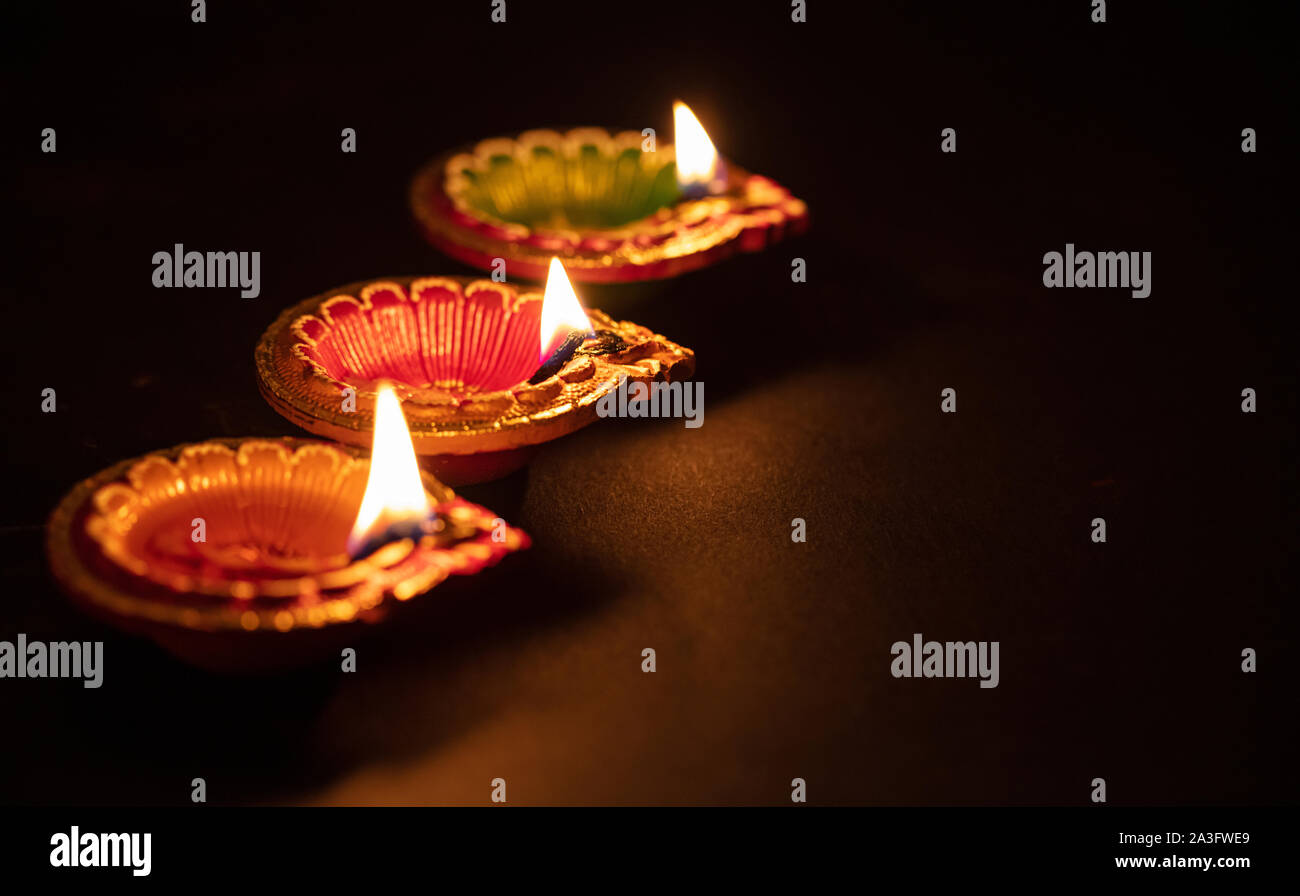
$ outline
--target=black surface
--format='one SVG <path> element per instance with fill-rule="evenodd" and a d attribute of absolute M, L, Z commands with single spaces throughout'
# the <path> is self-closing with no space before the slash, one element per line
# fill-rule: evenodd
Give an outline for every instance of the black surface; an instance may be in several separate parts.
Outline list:
<path fill-rule="evenodd" d="M 968 5 L 941 13 L 812 3 L 809 23 L 794 26 L 781 2 L 639 6 L 511 2 L 506 26 L 489 23 L 489 3 L 341 6 L 301 14 L 212 3 L 207 24 L 191 25 L 187 6 L 10 9 L 6 138 L 11 258 L 5 283 L 7 447 L 0 638 L 106 640 L 106 685 L 0 680 L 0 803 L 188 803 L 192 776 L 205 776 L 211 802 L 486 803 L 492 777 L 507 777 L 513 803 L 785 803 L 797 775 L 814 803 L 1085 804 L 1099 775 L 1113 804 L 1293 804 L 1294 630 L 1282 610 L 1294 597 L 1294 204 L 1284 187 L 1295 155 L 1291 29 L 1275 5 L 1111 5 L 1108 24 L 1092 25 L 1086 3 Z M 328 667 L 273 678 L 228 679 L 197 672 L 79 615 L 54 589 L 41 550 L 44 517 L 74 482 L 125 457 L 205 437 L 299 434 L 258 396 L 252 346 L 284 306 L 367 276 L 474 273 L 422 243 L 405 208 L 407 182 L 420 163 L 453 145 L 534 127 L 591 124 L 671 132 L 670 102 L 689 101 L 724 154 L 789 186 L 813 211 L 807 237 L 663 284 L 579 287 L 584 303 L 642 323 L 696 350 L 707 405 L 700 430 L 667 421 L 607 420 L 553 446 L 522 474 L 464 492 L 532 533 L 534 549 L 491 573 L 435 593 L 412 624 L 371 634 L 350 677 Z M 891 678 L 889 645 L 920 631 L 928 638 L 1001 641 L 1001 685 Z M 261 250 L 262 295 L 151 287 L 151 254 L 179 242 L 198 250 Z M 1043 288 L 1041 257 L 1064 246 L 1153 252 L 1153 293 Z M 40 153 L 40 128 L 57 127 L 58 154 Z M 1090 543 L 1089 520 L 1107 518 L 1109 543 Z M 939 153 L 941 128 L 958 129 L 958 153 Z M 358 153 L 339 152 L 340 128 L 357 128 Z M 958 390 L 958 414 L 939 413 L 942 388 Z M 1240 152 L 1241 128 L 1258 130 L 1259 153 Z M 42 388 L 58 389 L 58 413 L 40 413 Z M 1259 673 L 1240 672 L 1242 648 L 1259 651 Z M 1245 386 L 1259 391 L 1258 414 L 1238 409 Z M 808 283 L 789 282 L 794 256 L 808 260 Z M 808 543 L 791 543 L 791 518 L 807 519 Z M 658 650 L 658 672 L 640 673 L 642 648 Z"/>

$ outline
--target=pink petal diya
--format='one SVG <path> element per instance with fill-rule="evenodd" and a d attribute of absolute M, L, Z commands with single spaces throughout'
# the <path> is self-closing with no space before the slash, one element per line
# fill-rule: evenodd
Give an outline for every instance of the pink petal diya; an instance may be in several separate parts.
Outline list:
<path fill-rule="evenodd" d="M 477 267 L 491 269 L 494 258 L 505 258 L 510 277 L 543 279 L 551 257 L 559 255 L 574 281 L 621 282 L 666 278 L 704 267 L 740 251 L 757 251 L 807 228 L 807 206 L 774 181 L 724 163 L 725 180 L 714 195 L 684 200 L 676 184 L 674 146 L 661 144 L 655 152 L 641 152 L 642 134 L 628 131 L 612 136 L 600 128 L 581 128 L 565 132 L 532 130 L 513 138 L 494 138 L 477 143 L 471 150 L 442 155 L 417 172 L 410 191 L 411 209 L 426 238 L 447 255 Z"/>
<path fill-rule="evenodd" d="M 77 485 L 59 504 L 48 523 L 47 548 L 56 580 L 85 607 L 115 625 L 145 635 L 183 659 L 208 667 L 255 669 L 298 663 L 356 640 L 351 622 L 379 622 L 398 604 L 424 593 L 451 575 L 471 575 L 530 545 L 527 534 L 496 522 L 493 512 L 460 499 L 430 475 L 421 475 L 428 497 L 446 523 L 446 536 L 394 540 L 363 559 L 352 560 L 344 548 L 364 490 L 370 461 L 352 449 L 328 443 L 291 439 L 208 440 L 122 462 Z M 193 539 L 195 520 L 203 520 L 205 541 Z"/>
<path fill-rule="evenodd" d="M 542 443 L 575 431 L 597 419 L 596 402 L 626 377 L 629 383 L 682 379 L 694 373 L 694 353 L 644 328 L 588 308 L 589 321 L 604 338 L 602 352 L 578 352 L 553 374 L 534 384 L 527 380 L 537 370 L 542 293 L 484 280 L 441 277 L 405 278 L 349 284 L 286 309 L 263 335 L 255 352 L 261 392 L 276 411 L 309 431 L 355 445 L 368 445 L 373 428 L 375 395 L 381 381 L 395 384 L 418 456 L 442 480 L 459 485 L 497 478 L 523 466 Z M 344 389 L 355 389 L 355 409 L 346 406 Z"/>

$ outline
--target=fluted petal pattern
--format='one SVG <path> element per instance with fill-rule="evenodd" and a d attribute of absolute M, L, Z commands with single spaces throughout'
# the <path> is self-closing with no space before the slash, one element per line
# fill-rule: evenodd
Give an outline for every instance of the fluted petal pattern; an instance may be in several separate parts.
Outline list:
<path fill-rule="evenodd" d="M 465 285 L 447 278 L 425 278 L 413 281 L 408 290 L 393 282 L 369 283 L 358 296 L 336 295 L 322 304 L 318 315 L 307 315 L 294 322 L 295 352 L 327 377 L 338 382 L 391 380 L 414 388 L 438 390 L 459 398 L 506 390 L 527 380 L 537 366 L 541 302 L 540 294 L 521 295 L 485 280 Z"/>

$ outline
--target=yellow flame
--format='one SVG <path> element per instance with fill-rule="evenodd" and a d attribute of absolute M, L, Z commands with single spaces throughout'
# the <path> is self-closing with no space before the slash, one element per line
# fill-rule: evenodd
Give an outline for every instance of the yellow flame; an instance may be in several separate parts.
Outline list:
<path fill-rule="evenodd" d="M 541 315 L 539 357 L 539 363 L 545 360 L 567 337 L 570 330 L 577 330 L 590 334 L 594 331 L 585 313 L 558 257 L 553 257 L 550 264 Z"/>
<path fill-rule="evenodd" d="M 673 106 L 674 116 L 676 167 L 678 185 L 683 186 L 712 183 L 717 171 L 717 153 L 708 135 L 689 107 L 678 100 Z"/>
<path fill-rule="evenodd" d="M 410 433 L 398 399 L 391 385 L 384 383 L 378 390 L 375 408 L 375 423 L 370 466 L 366 487 L 357 517 L 348 540 L 348 552 L 354 552 L 367 540 L 397 522 L 426 517 L 430 511 L 427 494 L 424 489 Z"/>

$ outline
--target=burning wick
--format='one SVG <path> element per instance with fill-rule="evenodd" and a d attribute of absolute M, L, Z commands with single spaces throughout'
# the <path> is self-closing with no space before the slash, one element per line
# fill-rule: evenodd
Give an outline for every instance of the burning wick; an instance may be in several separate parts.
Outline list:
<path fill-rule="evenodd" d="M 627 342 L 616 332 L 600 328 L 591 335 L 578 330 L 571 330 L 563 343 L 552 353 L 528 382 L 534 385 L 557 373 L 570 358 L 576 355 L 597 356 L 622 351 L 628 347 Z"/>
<path fill-rule="evenodd" d="M 350 552 L 353 561 L 363 559 L 386 545 L 398 540 L 408 538 L 417 542 L 426 537 L 440 537 L 441 546 L 445 547 L 469 537 L 473 534 L 456 528 L 444 516 L 432 511 L 429 516 L 423 519 L 413 519 L 396 522 L 388 526 L 376 535 L 367 539 Z"/>
<path fill-rule="evenodd" d="M 365 490 L 357 517 L 347 542 L 348 553 L 354 559 L 361 559 L 386 544 L 404 538 L 419 539 L 425 536 L 448 536 L 452 541 L 464 536 L 453 532 L 447 519 L 430 506 L 422 481 L 410 433 L 394 388 L 385 382 L 378 390 L 375 407 L 375 424 L 370 467 Z"/>
<path fill-rule="evenodd" d="M 673 105 L 675 138 L 676 174 L 679 188 L 685 199 L 696 199 L 724 191 L 726 182 L 725 166 L 720 160 L 711 139 L 691 110 L 686 104 L 679 101 Z"/>
<path fill-rule="evenodd" d="M 554 375 L 560 371 L 564 365 L 582 346 L 589 337 L 588 333 L 575 329 L 569 331 L 563 342 L 547 357 L 528 381 L 529 385 L 535 385 Z"/>
<path fill-rule="evenodd" d="M 539 360 L 540 366 L 527 383 L 534 385 L 556 374 L 588 338 L 594 337 L 595 333 L 558 258 L 553 256 L 550 264 L 541 315 Z"/>

